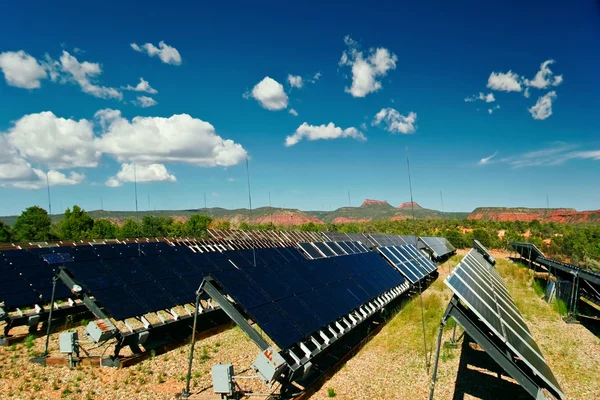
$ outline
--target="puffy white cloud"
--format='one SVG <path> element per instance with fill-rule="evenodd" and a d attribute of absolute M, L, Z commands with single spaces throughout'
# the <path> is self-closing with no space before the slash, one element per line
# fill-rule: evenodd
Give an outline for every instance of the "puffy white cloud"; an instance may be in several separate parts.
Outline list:
<path fill-rule="evenodd" d="M 500 109 L 500 105 L 497 105 L 493 107 L 488 109 L 488 113 L 491 114 L 495 111 L 495 110 Z"/>
<path fill-rule="evenodd" d="M 134 87 L 130 85 L 126 85 L 128 86 L 121 88 L 129 91 L 144 92 L 151 94 L 155 94 L 159 92 L 158 91 L 151 87 L 148 81 L 147 81 L 142 78 L 140 78 L 140 82 Z"/>
<path fill-rule="evenodd" d="M 289 110 L 289 112 L 291 115 L 298 116 L 298 112 L 294 109 L 293 108 Z"/>
<path fill-rule="evenodd" d="M 552 115 L 552 103 L 557 97 L 556 91 L 549 91 L 546 95 L 539 97 L 535 105 L 528 109 L 534 119 L 539 120 L 543 120 L 547 118 Z"/>
<path fill-rule="evenodd" d="M 496 157 L 498 153 L 499 152 L 494 152 L 493 154 L 487 157 L 480 159 L 478 163 L 480 165 L 484 165 L 490 163 L 492 159 Z"/>
<path fill-rule="evenodd" d="M 302 77 L 298 75 L 296 76 L 289 74 L 287 78 L 289 83 L 291 87 L 300 88 L 304 87 L 303 86 L 303 79 Z"/>
<path fill-rule="evenodd" d="M 553 73 L 548 66 L 556 62 L 551 59 L 543 62 L 540 66 L 540 70 L 536 74 L 533 80 L 529 80 L 525 79 L 523 83 L 527 86 L 534 87 L 538 89 L 544 89 L 551 85 L 556 86 L 560 85 L 562 83 L 563 79 L 562 75 L 558 75 L 553 78 Z"/>
<path fill-rule="evenodd" d="M 94 83 L 92 80 L 102 74 L 102 70 L 100 64 L 87 62 L 80 62 L 73 56 L 64 50 L 59 63 L 52 60 L 48 57 L 48 66 L 51 70 L 51 76 L 54 81 L 60 74 L 63 78 L 62 82 L 73 82 L 80 86 L 83 92 L 87 93 L 99 98 L 103 98 L 107 99 L 112 98 L 122 100 L 122 94 L 119 90 L 110 87 L 100 86 Z"/>
<path fill-rule="evenodd" d="M 468 97 L 463 100 L 466 102 L 472 102 L 477 100 L 481 100 L 487 102 L 485 103 L 490 103 L 495 101 L 495 99 L 494 94 L 490 92 L 491 93 L 485 94 L 479 91 L 479 94 Z"/>
<path fill-rule="evenodd" d="M 123 184 L 115 177 L 110 177 L 105 183 L 106 186 L 111 187 L 119 187 Z"/>
<path fill-rule="evenodd" d="M 27 180 L 22 180 L 10 183 L 14 187 L 24 189 L 38 189 L 47 187 L 48 183 L 51 186 L 68 186 L 80 184 L 84 181 L 86 175 L 71 171 L 68 177 L 65 174 L 55 170 L 51 170 L 47 172 L 34 168 L 33 171 L 36 177 L 35 179 Z"/>
<path fill-rule="evenodd" d="M 8 141 L 18 152 L 20 156 L 28 160 L 46 165 L 52 168 L 62 169 L 76 167 L 96 167 L 101 154 L 94 147 L 94 136 L 92 123 L 84 119 L 78 120 L 59 118 L 51 112 L 47 111 L 39 113 L 26 115 L 15 122 L 13 127 L 6 132 L 6 137 Z"/>
<path fill-rule="evenodd" d="M 168 45 L 164 41 L 160 41 L 158 47 L 157 47 L 150 43 L 147 43 L 139 47 L 135 42 L 130 45 L 135 51 L 145 53 L 152 57 L 158 55 L 162 62 L 167 64 L 176 65 L 180 65 L 182 61 L 181 56 L 177 49 Z"/>
<path fill-rule="evenodd" d="M 171 162 L 186 163 L 203 166 L 231 166 L 241 162 L 247 157 L 247 152 L 241 145 L 217 135 L 213 126 L 209 123 L 185 114 L 174 115 L 168 118 L 158 117 L 135 117 L 130 121 L 122 117 L 120 111 L 107 109 L 95 113 L 101 125 L 105 127 L 101 137 L 95 139 L 96 148 L 100 151 L 114 156 L 120 161 L 134 161 L 141 164 L 167 163 Z"/>
<path fill-rule="evenodd" d="M 493 90 L 504 91 L 508 92 L 515 91 L 520 91 L 522 90 L 520 82 L 521 78 L 515 72 L 514 74 L 510 69 L 507 73 L 499 72 L 500 73 L 492 72 L 488 79 L 487 87 Z"/>
<path fill-rule="evenodd" d="M 150 97 L 146 96 L 138 96 L 137 99 L 137 103 L 143 108 L 147 108 L 158 104 L 158 102 L 154 99 Z"/>
<path fill-rule="evenodd" d="M 17 52 L 8 52 L 0 53 L 0 67 L 8 85 L 28 89 L 35 89 L 41 86 L 40 80 L 47 78 L 47 73 L 43 67 L 35 58 L 21 50 Z"/>
<path fill-rule="evenodd" d="M 36 180 L 37 178 L 29 162 L 19 156 L 17 149 L 12 146 L 5 135 L 0 135 L 0 184 L 12 182 Z"/>
<path fill-rule="evenodd" d="M 349 36 L 345 36 L 344 41 L 348 48 L 343 54 L 339 62 L 339 66 L 350 66 L 352 70 L 352 86 L 344 90 L 349 93 L 354 97 L 365 97 L 367 94 L 378 91 L 382 86 L 381 81 L 376 79 L 387 76 L 388 71 L 396 68 L 397 56 L 385 48 L 370 49 L 368 58 L 364 59 L 363 52 L 359 51 L 358 44 Z"/>
<path fill-rule="evenodd" d="M 401 115 L 397 110 L 390 108 L 382 108 L 375 116 L 371 124 L 374 126 L 378 126 L 383 123 L 387 131 L 394 133 L 410 134 L 416 132 L 415 123 L 418 115 L 414 112 L 409 112 L 408 116 Z"/>
<path fill-rule="evenodd" d="M 305 122 L 297 128 L 297 130 L 290 136 L 286 137 L 285 145 L 288 147 L 295 145 L 303 139 L 311 141 L 323 139 L 333 139 L 350 137 L 359 140 L 365 141 L 366 137 L 359 131 L 356 128 L 352 127 L 344 129 L 337 127 L 331 122 L 326 125 L 322 125 L 318 126 L 310 125 Z"/>
<path fill-rule="evenodd" d="M 125 182 L 151 182 L 166 182 L 164 181 L 174 182 L 177 180 L 175 176 L 169 173 L 164 164 L 143 164 L 123 163 L 120 170 L 115 177 L 111 177 L 104 183 L 110 187 L 119 187 Z"/>
<path fill-rule="evenodd" d="M 274 111 L 285 109 L 288 105 L 288 97 L 284 90 L 283 85 L 268 76 L 255 85 L 250 93 L 245 93 L 243 97 L 247 98 L 251 97 L 256 100 L 266 109 Z"/>

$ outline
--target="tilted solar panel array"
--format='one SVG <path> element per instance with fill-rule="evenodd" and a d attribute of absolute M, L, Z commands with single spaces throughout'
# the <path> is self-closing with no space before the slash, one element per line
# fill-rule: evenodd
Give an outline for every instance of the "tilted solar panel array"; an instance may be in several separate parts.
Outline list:
<path fill-rule="evenodd" d="M 367 234 L 369 241 L 373 247 L 388 246 L 400 246 L 409 244 L 416 245 L 417 240 L 415 236 L 401 235 L 375 234 Z"/>
<path fill-rule="evenodd" d="M 456 248 L 446 239 L 442 237 L 419 237 L 419 240 L 432 252 L 432 256 L 437 259 L 445 256 L 456 251 Z"/>
<path fill-rule="evenodd" d="M 525 242 L 511 242 L 510 245 L 519 253 L 521 257 L 525 258 L 534 262 L 536 261 L 538 257 L 544 257 L 544 255 L 534 244 Z"/>
<path fill-rule="evenodd" d="M 298 247 L 303 251 L 307 258 L 312 259 L 324 258 L 352 254 L 368 252 L 369 250 L 365 246 L 358 242 L 347 241 L 345 242 L 304 242 L 298 243 Z"/>
<path fill-rule="evenodd" d="M 377 249 L 379 253 L 399 270 L 401 274 L 414 284 L 429 275 L 437 269 L 437 266 L 428 259 L 413 245 L 405 245 L 403 246 L 390 246 L 380 247 Z"/>
<path fill-rule="evenodd" d="M 519 312 L 502 279 L 495 268 L 478 252 L 472 249 L 448 277 L 445 282 L 455 294 L 493 333 L 497 337 L 504 343 L 510 351 L 531 368 L 535 375 L 539 376 L 552 388 L 559 393 L 562 393 L 559 385 L 531 334 L 523 318 Z"/>
<path fill-rule="evenodd" d="M 211 273 L 223 290 L 235 300 L 247 315 L 253 319 L 281 349 L 286 349 L 387 291 L 401 285 L 407 285 L 401 275 L 396 272 L 376 253 L 364 253 L 315 260 L 299 259 L 285 263 L 261 261 L 256 263 L 235 263 L 239 269 L 216 271 Z"/>

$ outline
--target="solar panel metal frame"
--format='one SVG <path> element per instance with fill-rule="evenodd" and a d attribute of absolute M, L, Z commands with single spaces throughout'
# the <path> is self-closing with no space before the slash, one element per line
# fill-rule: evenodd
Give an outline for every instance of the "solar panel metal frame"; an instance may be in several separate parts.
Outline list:
<path fill-rule="evenodd" d="M 471 313 L 491 330 L 500 342 L 504 344 L 512 353 L 532 370 L 533 375 L 538 377 L 561 399 L 566 398 L 552 372 L 548 366 L 524 321 L 509 295 L 505 285 L 498 273 L 488 261 L 477 250 L 472 249 L 444 281 L 458 299 L 467 306 L 466 311 Z M 518 376 L 512 376 L 523 384 L 525 378 L 513 370 Z M 523 330 L 522 335 L 516 332 L 521 329 Z M 468 322 L 462 327 L 468 330 L 465 326 L 470 324 Z M 536 382 L 531 376 L 530 380 Z M 459 325 L 462 320 L 458 319 Z M 513 322 L 519 324 L 514 326 Z M 500 359 L 495 360 L 500 363 Z"/>

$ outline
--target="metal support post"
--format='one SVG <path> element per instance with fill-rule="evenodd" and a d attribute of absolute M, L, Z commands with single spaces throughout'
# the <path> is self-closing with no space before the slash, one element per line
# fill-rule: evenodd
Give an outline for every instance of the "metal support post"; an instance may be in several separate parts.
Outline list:
<path fill-rule="evenodd" d="M 48 355 L 49 341 L 50 334 L 51 330 L 51 325 L 53 309 L 54 308 L 55 294 L 56 284 L 58 279 L 58 275 L 53 276 L 53 282 L 51 298 L 50 307 L 47 324 L 46 334 L 45 349 L 43 354 L 41 355 L 44 356 L 44 357 Z"/>
<path fill-rule="evenodd" d="M 440 322 L 440 326 L 438 332 L 436 349 L 436 353 L 434 363 L 429 399 L 433 400 L 434 393 L 438 367 L 442 336 L 443 334 L 443 330 L 447 322 L 451 308 L 453 307 L 453 303 L 451 301 L 448 305 L 446 310 Z M 454 328 L 456 330 L 456 320 Z M 453 336 L 454 339 L 454 333 Z"/>
<path fill-rule="evenodd" d="M 197 323 L 200 301 L 200 296 L 201 286 L 196 293 L 195 312 L 194 316 L 192 336 L 191 340 L 190 349 L 189 361 L 188 366 L 188 370 L 186 378 L 186 385 L 181 395 L 181 398 L 185 399 L 189 398 L 190 394 L 190 384 L 195 344 L 195 336 L 197 327 Z"/>

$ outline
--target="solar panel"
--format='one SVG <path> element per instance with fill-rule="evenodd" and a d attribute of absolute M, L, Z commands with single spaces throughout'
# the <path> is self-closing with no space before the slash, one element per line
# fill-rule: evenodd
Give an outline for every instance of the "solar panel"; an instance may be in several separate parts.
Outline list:
<path fill-rule="evenodd" d="M 530 368 L 534 376 L 538 376 L 563 399 L 564 395 L 556 379 L 547 364 L 540 350 L 510 296 L 507 289 L 498 273 L 482 254 L 472 249 L 448 277 L 445 282 L 459 299 L 502 341 L 510 351 Z"/>
<path fill-rule="evenodd" d="M 337 255 L 324 243 L 322 242 L 312 242 L 314 243 L 310 243 L 317 248 L 325 257 L 332 257 Z"/>
<path fill-rule="evenodd" d="M 309 258 L 314 259 L 323 258 L 324 256 L 321 252 L 310 243 L 302 242 L 303 243 L 298 243 L 298 246 L 304 251 L 305 251 Z"/>
<path fill-rule="evenodd" d="M 432 254 L 432 257 L 436 259 L 444 257 L 447 255 L 456 251 L 455 247 L 448 241 L 444 238 L 438 237 L 419 237 L 419 239 Z"/>
<path fill-rule="evenodd" d="M 326 258 L 296 260 L 288 263 L 260 265 L 246 268 L 211 272 L 212 276 L 225 293 L 229 294 L 238 304 L 267 334 L 281 349 L 287 348 L 388 290 L 404 283 L 402 276 L 396 272 L 376 254 L 357 254 Z"/>
<path fill-rule="evenodd" d="M 345 250 L 340 247 L 337 243 L 333 242 L 326 242 L 325 244 L 337 255 L 343 255 L 347 254 Z"/>

